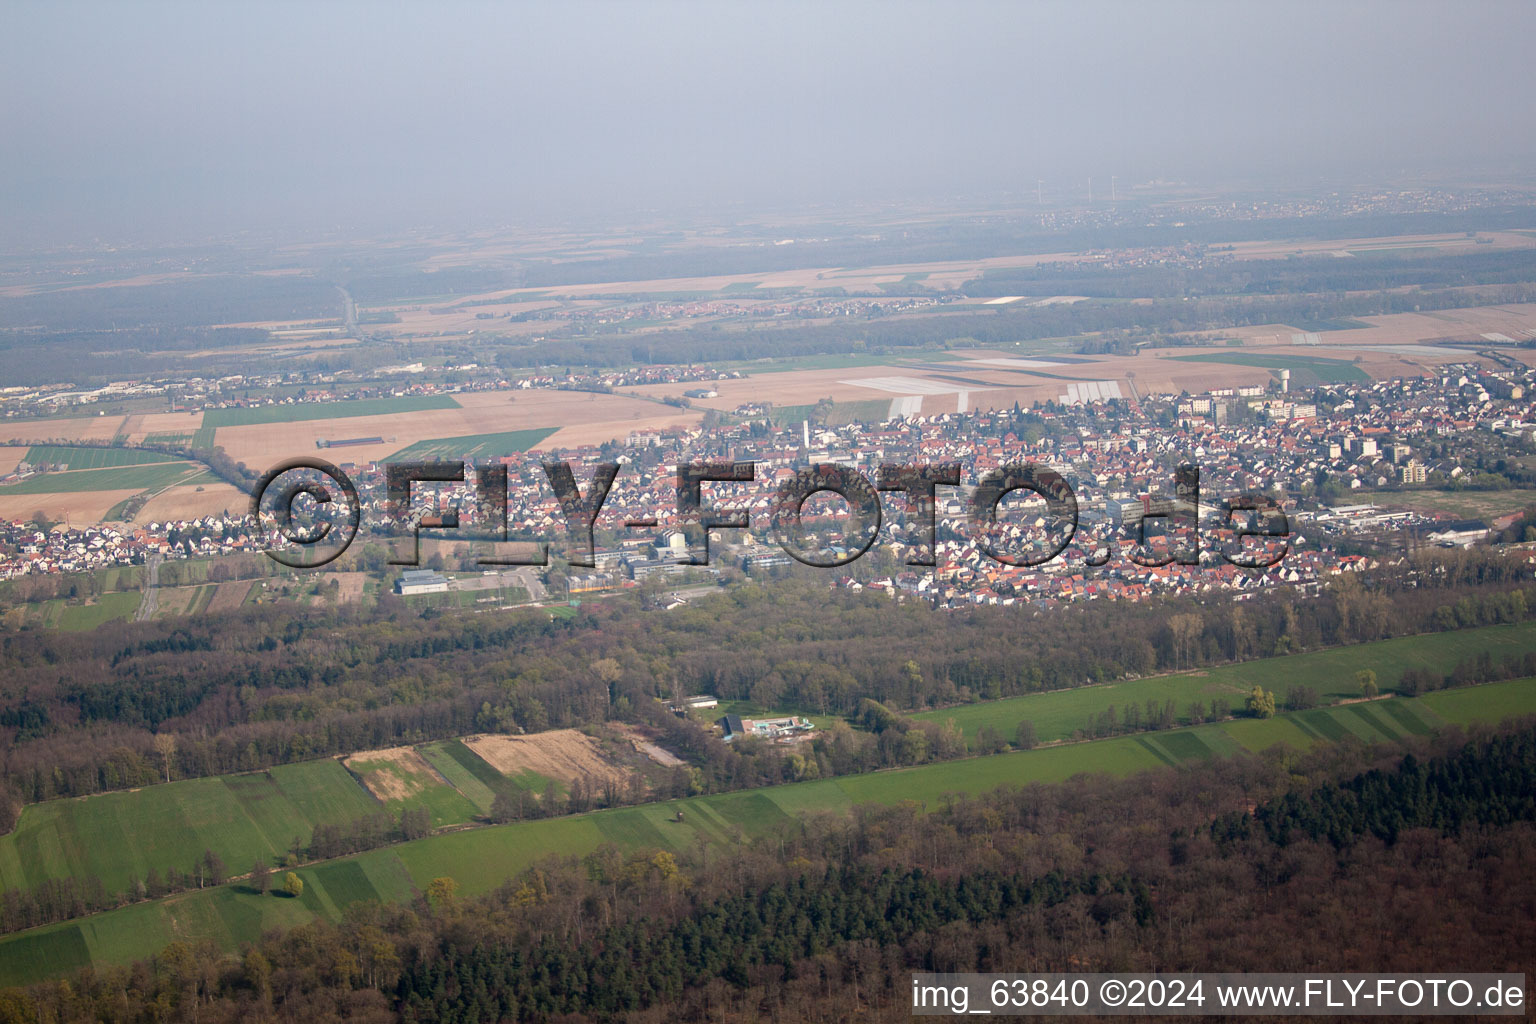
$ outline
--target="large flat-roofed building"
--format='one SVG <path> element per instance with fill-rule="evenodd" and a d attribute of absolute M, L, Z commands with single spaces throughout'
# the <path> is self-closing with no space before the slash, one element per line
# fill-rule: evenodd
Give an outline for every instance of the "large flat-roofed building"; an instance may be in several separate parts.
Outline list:
<path fill-rule="evenodd" d="M 671 703 L 669 707 L 674 714 L 683 715 L 692 710 L 709 710 L 718 707 L 719 702 L 718 698 L 711 695 L 700 694 L 687 696 Z"/>
<path fill-rule="evenodd" d="M 421 594 L 446 592 L 449 588 L 447 578 L 432 570 L 405 570 L 395 584 L 396 593 L 403 596 Z"/>

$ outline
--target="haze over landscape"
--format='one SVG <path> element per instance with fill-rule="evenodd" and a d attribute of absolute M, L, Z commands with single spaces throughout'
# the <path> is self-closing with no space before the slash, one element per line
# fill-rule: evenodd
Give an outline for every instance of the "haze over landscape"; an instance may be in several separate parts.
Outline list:
<path fill-rule="evenodd" d="M 1476 971 L 1468 1015 L 1522 1014 L 1536 959 L 1536 97 L 1526 81 L 1536 8 L 1518 3 L 761 4 L 26 3 L 9 4 L 0 41 L 0 240 L 0 1024 L 533 1021 L 537 1024 L 895 1024 L 919 1011 L 1120 1014 L 1134 984 L 1168 1014 L 1213 1016 L 1260 999 L 1331 1012 L 1392 1006 L 1313 1002 L 1399 974 L 1425 986 Z"/>
<path fill-rule="evenodd" d="M 1498 182 L 1531 166 L 1536 99 L 1524 82 L 1536 13 L 1529 4 L 958 4 L 939 12 L 926 4 L 462 4 L 444 10 L 400 3 L 246 4 L 22 2 L 10 5 L 0 51 L 0 134 L 10 155 L 0 167 L 0 220 L 7 245 L 29 237 L 154 241 L 250 230 L 308 237 L 329 231 L 534 222 L 630 223 L 658 212 L 714 213 L 1001 193 L 1033 195 L 1039 178 L 1053 198 L 1109 195 L 1111 174 L 1125 187 L 1153 179 L 1298 185 L 1444 177 L 1469 171 Z"/>

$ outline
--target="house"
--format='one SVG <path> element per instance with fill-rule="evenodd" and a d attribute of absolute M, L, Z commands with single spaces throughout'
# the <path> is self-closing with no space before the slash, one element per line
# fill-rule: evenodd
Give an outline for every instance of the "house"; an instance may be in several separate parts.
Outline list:
<path fill-rule="evenodd" d="M 773 740 L 792 740 L 810 732 L 815 726 L 807 720 L 798 716 L 767 719 L 744 719 L 736 715 L 726 715 L 715 723 L 722 728 L 724 742 L 730 742 L 739 736 L 749 736 Z"/>

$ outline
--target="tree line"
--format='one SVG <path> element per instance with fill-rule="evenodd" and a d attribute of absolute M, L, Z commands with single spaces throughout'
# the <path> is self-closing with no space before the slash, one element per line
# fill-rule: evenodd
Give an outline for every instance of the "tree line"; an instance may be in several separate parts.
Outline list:
<path fill-rule="evenodd" d="M 663 615 L 622 600 L 590 604 L 566 620 L 531 611 L 494 618 L 464 614 L 422 615 L 396 601 L 369 611 L 272 604 L 176 623 L 118 623 L 85 634 L 33 633 L 0 637 L 0 828 L 10 828 L 22 803 L 263 768 L 278 764 L 481 732 L 531 732 L 618 720 L 651 726 L 700 773 L 688 783 L 708 792 L 783 781 L 795 764 L 776 747 L 722 745 L 701 725 L 671 716 L 657 699 L 698 692 L 820 714 L 856 715 L 865 698 L 907 712 L 1428 631 L 1525 620 L 1530 599 L 1518 560 L 1487 553 L 1425 554 L 1360 579 L 1350 573 L 1310 599 L 1282 589 L 1241 604 L 1182 597 L 1143 603 L 1092 603 L 1045 611 L 1025 607 L 942 610 L 874 595 L 831 592 L 814 580 L 742 585 Z M 817 756 L 816 772 L 825 775 L 902 763 L 895 738 L 850 741 L 845 757 Z M 924 731 L 922 740 L 903 738 L 909 754 L 941 751 L 946 738 Z"/>
<path fill-rule="evenodd" d="M 1005 787 L 989 794 L 801 817 L 733 847 L 681 844 L 678 851 L 602 847 L 585 857 L 552 857 L 482 897 L 462 898 L 452 877 L 435 878 L 410 905 L 351 904 L 336 923 L 323 920 L 251 941 L 232 957 L 210 944 L 175 943 L 127 967 L 95 966 L 68 979 L 0 993 L 0 1021 L 140 1018 L 204 1022 L 287 1019 L 436 1022 L 500 1019 L 647 1024 L 725 1019 L 908 1020 L 912 972 L 1368 970 L 1424 972 L 1453 959 L 1495 971 L 1525 971 L 1536 954 L 1536 939 L 1522 911 L 1536 895 L 1536 849 L 1530 781 L 1536 724 L 1530 721 L 1471 737 L 1455 729 L 1390 749 L 1346 741 L 1301 754 L 1279 751 L 1114 780 L 1086 775 L 1063 784 Z M 1344 792 L 1381 809 L 1432 805 L 1444 812 L 1408 819 L 1386 839 L 1370 828 L 1268 831 L 1298 807 L 1327 807 Z M 1489 793 L 1521 794 L 1493 814 Z"/>

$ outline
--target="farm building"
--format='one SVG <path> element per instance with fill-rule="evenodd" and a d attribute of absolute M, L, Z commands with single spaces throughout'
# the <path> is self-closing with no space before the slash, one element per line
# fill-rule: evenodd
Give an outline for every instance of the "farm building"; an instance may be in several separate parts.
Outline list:
<path fill-rule="evenodd" d="M 716 708 L 719 703 L 718 698 L 710 695 L 690 695 L 670 704 L 669 709 L 680 716 L 691 710 L 708 710 Z"/>
<path fill-rule="evenodd" d="M 320 438 L 316 440 L 316 447 L 322 449 L 349 446 L 366 445 L 383 443 L 384 439 L 380 436 L 371 436 L 367 437 L 350 438 L 331 440 Z"/>
<path fill-rule="evenodd" d="M 744 719 L 736 715 L 726 715 L 716 722 L 723 730 L 723 740 L 730 742 L 739 736 L 749 736 L 773 740 L 780 740 L 798 737 L 814 730 L 814 725 L 804 718 L 797 716 L 767 719 Z"/>

